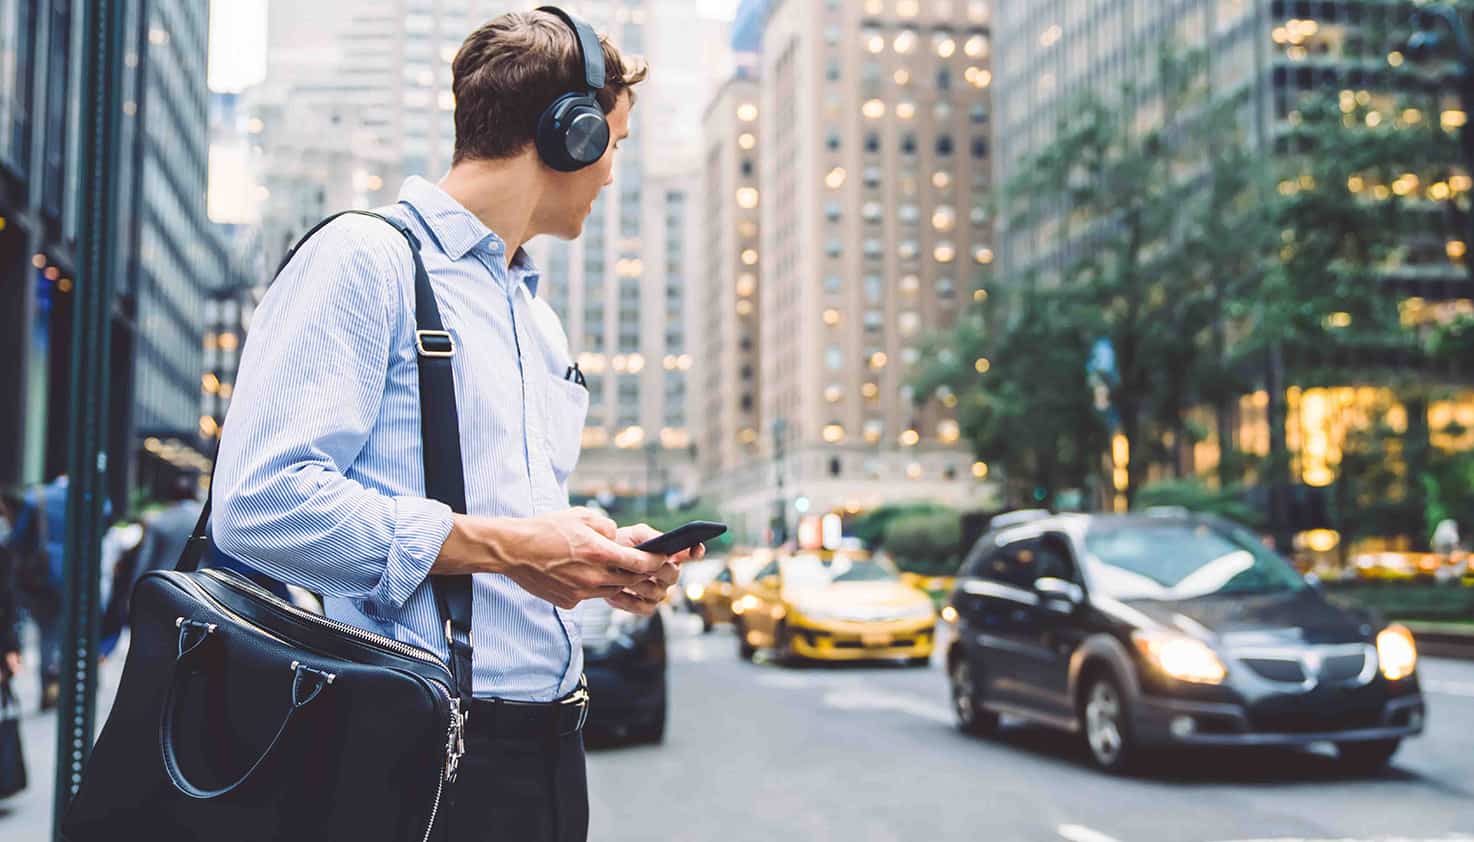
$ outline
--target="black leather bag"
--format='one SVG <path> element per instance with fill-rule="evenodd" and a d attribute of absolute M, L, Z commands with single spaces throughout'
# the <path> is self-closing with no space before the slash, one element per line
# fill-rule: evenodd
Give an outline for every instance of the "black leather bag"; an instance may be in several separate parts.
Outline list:
<path fill-rule="evenodd" d="M 9 680 L 0 680 L 0 798 L 7 798 L 24 790 L 27 786 L 27 777 L 20 732 L 20 706 L 12 691 Z"/>
<path fill-rule="evenodd" d="M 428 651 L 299 609 L 242 575 L 221 569 L 199 569 L 210 510 L 209 500 L 176 569 L 150 572 L 137 582 L 131 604 L 132 639 L 117 697 L 63 821 L 63 835 L 72 842 L 99 840 L 352 840 L 356 842 L 428 840 L 454 782 L 470 695 L 470 577 L 434 577 L 431 584 L 450 639 L 450 665 Z M 403 233 L 414 253 L 422 418 L 427 494 L 464 513 L 465 497 L 451 363 L 454 347 L 444 331 L 413 232 L 399 223 L 370 213 Z M 334 216 L 309 232 L 283 261 L 283 266 L 301 244 Z"/>

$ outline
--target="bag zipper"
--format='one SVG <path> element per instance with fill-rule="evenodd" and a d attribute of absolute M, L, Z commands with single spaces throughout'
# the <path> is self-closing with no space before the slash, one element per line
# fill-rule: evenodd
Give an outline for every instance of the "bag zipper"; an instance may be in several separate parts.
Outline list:
<path fill-rule="evenodd" d="M 446 754 L 444 768 L 437 776 L 437 785 L 425 833 L 421 842 L 429 842 L 434 829 L 446 784 L 455 782 L 460 761 L 465 753 L 464 734 L 465 716 L 461 709 L 459 699 L 451 695 L 447 689 L 430 681 L 434 686 L 436 691 L 443 694 L 449 702 L 450 717 L 447 735 Z"/>
<path fill-rule="evenodd" d="M 444 662 L 437 656 L 423 649 L 366 630 L 303 610 L 245 579 L 214 568 L 207 568 L 200 571 L 233 589 L 245 591 L 268 602 L 274 607 L 285 611 L 297 618 L 350 636 L 358 640 L 395 653 L 444 667 Z"/>

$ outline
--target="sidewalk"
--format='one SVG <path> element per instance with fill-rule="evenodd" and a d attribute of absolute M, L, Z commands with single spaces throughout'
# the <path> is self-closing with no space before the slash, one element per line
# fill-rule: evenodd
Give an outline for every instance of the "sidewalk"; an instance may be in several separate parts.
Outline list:
<path fill-rule="evenodd" d="M 25 666 L 13 685 L 22 709 L 21 731 L 28 776 L 28 787 L 22 793 L 0 802 L 0 838 L 10 842 L 49 842 L 51 828 L 53 787 L 56 761 L 57 717 L 55 710 L 43 713 L 39 709 L 40 691 L 36 672 L 37 654 L 32 633 L 23 654 Z M 127 634 L 100 671 L 96 726 L 100 730 L 115 694 L 127 651 Z"/>

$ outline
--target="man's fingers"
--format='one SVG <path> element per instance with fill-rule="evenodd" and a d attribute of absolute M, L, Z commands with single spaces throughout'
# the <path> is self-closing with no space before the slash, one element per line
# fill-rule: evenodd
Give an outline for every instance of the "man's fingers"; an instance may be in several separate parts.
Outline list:
<path fill-rule="evenodd" d="M 656 571 L 653 577 L 654 581 L 667 588 L 677 583 L 680 575 L 679 567 L 674 562 L 666 562 L 660 569 Z"/>
<path fill-rule="evenodd" d="M 667 586 L 652 580 L 646 579 L 627 586 L 626 590 L 645 600 L 656 603 L 663 601 L 667 595 Z"/>
<path fill-rule="evenodd" d="M 606 602 L 615 607 L 629 612 L 646 616 L 652 615 L 657 608 L 656 604 L 645 601 L 621 591 L 606 598 Z"/>
<path fill-rule="evenodd" d="M 613 520 L 602 514 L 587 508 L 581 507 L 574 510 L 582 521 L 595 531 L 607 539 L 615 540 L 618 529 L 617 524 Z"/>
<path fill-rule="evenodd" d="M 612 566 L 639 573 L 649 576 L 662 567 L 666 562 L 666 556 L 644 552 L 609 541 L 605 548 L 608 554 L 605 561 Z"/>

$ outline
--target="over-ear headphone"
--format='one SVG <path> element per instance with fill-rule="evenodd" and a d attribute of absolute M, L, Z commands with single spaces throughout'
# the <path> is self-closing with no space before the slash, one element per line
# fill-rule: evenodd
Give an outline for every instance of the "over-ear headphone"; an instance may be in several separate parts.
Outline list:
<path fill-rule="evenodd" d="M 603 156 L 610 139 L 610 132 L 605 113 L 593 94 L 605 85 L 605 69 L 602 46 L 592 27 L 554 6 L 543 6 L 537 9 L 555 15 L 573 31 L 581 60 L 586 90 L 562 93 L 539 116 L 536 128 L 535 144 L 542 160 L 553 169 L 563 172 L 572 172 L 593 164 Z"/>

